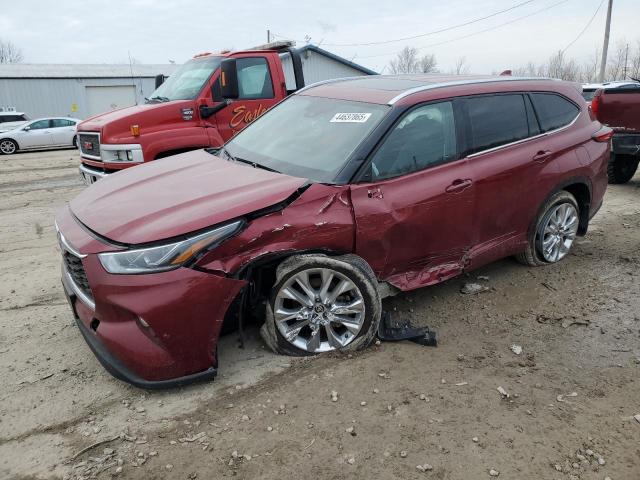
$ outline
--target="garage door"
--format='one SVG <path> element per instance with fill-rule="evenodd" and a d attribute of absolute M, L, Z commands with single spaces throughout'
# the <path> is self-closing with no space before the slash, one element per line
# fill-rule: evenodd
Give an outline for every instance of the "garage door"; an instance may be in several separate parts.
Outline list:
<path fill-rule="evenodd" d="M 120 108 L 135 105 L 135 87 L 132 85 L 125 85 L 121 86 L 86 86 L 86 95 L 89 116 L 94 115 Z"/>

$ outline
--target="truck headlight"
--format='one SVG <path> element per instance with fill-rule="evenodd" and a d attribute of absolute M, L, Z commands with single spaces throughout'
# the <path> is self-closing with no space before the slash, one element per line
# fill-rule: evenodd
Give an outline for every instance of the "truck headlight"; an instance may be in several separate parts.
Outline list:
<path fill-rule="evenodd" d="M 181 241 L 153 247 L 103 253 L 98 254 L 99 260 L 107 272 L 114 274 L 136 274 L 162 272 L 178 268 L 191 260 L 203 251 L 210 250 L 229 237 L 239 231 L 244 222 L 239 220 Z"/>

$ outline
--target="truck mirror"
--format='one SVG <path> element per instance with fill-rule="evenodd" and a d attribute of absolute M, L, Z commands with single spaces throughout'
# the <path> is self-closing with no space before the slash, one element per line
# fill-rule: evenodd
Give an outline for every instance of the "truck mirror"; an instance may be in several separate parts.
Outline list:
<path fill-rule="evenodd" d="M 234 99 L 238 98 L 239 94 L 236 60 L 235 58 L 227 58 L 221 62 L 220 85 L 221 96 L 226 99 Z"/>

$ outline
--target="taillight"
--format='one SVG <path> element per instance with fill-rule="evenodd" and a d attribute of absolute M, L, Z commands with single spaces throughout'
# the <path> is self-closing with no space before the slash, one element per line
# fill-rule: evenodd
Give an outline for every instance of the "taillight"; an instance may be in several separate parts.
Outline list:
<path fill-rule="evenodd" d="M 611 128 L 607 127 L 602 127 L 601 129 L 596 132 L 592 135 L 592 139 L 596 141 L 597 142 L 606 142 L 610 141 L 613 136 L 614 132 Z"/>
<path fill-rule="evenodd" d="M 596 119 L 597 118 L 600 110 L 602 90 L 600 89 L 595 92 L 595 93 L 593 98 L 591 102 L 591 111 Z"/>

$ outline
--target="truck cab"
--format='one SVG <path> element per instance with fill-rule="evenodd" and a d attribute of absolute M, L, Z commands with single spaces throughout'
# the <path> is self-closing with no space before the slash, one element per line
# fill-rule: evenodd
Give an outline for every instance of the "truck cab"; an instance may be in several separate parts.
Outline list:
<path fill-rule="evenodd" d="M 81 157 L 80 171 L 85 183 L 90 184 L 111 173 L 149 161 L 204 147 L 219 147 L 250 123 L 294 90 L 287 90 L 287 82 L 281 59 L 283 53 L 291 55 L 296 90 L 305 86 L 299 54 L 288 41 L 252 50 L 199 54 L 184 64 L 163 83 L 158 82 L 157 88 L 144 104 L 112 111 L 89 118 L 78 126 L 78 145 Z"/>

